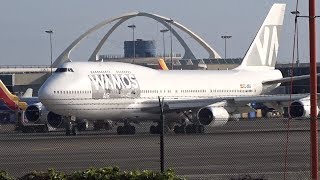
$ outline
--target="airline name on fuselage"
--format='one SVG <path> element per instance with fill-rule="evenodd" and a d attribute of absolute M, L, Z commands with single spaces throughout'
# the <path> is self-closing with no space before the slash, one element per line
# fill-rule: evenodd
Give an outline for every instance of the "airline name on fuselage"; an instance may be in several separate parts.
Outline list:
<path fill-rule="evenodd" d="M 134 74 L 119 74 L 106 73 L 102 74 L 92 74 L 88 75 L 89 78 L 92 84 L 96 90 L 103 89 L 108 89 L 112 90 L 119 89 L 135 89 L 139 87 L 138 81 L 136 79 Z"/>

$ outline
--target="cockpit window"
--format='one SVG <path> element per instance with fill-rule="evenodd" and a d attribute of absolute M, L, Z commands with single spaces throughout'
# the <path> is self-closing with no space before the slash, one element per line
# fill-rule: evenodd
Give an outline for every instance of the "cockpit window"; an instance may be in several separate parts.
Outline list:
<path fill-rule="evenodd" d="M 57 68 L 55 72 L 74 72 L 72 68 Z"/>

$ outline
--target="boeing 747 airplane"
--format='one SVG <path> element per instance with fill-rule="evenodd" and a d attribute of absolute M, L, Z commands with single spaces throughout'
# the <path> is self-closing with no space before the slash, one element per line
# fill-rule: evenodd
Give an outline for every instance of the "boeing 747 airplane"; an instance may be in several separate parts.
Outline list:
<path fill-rule="evenodd" d="M 274 4 L 248 50 L 240 66 L 232 70 L 190 70 L 172 70 L 168 71 L 158 70 L 132 64 L 116 62 L 69 62 L 61 65 L 55 72 L 42 86 L 39 91 L 39 98 L 47 109 L 63 116 L 67 123 L 66 130 L 67 135 L 76 134 L 77 125 L 75 120 L 79 118 L 83 119 L 110 120 L 117 122 L 123 122 L 125 126 L 118 126 L 117 134 L 135 134 L 135 128 L 132 124 L 141 121 L 150 121 L 159 122 L 159 106 L 158 97 L 164 98 L 164 111 L 166 115 L 166 124 L 177 133 L 202 133 L 205 126 L 223 126 L 234 113 L 248 112 L 251 108 L 246 105 L 251 102 L 262 102 L 274 105 L 277 109 L 283 106 L 291 106 L 290 113 L 292 117 L 308 116 L 310 112 L 309 99 L 309 94 L 302 94 L 294 96 L 267 96 L 263 95 L 279 86 L 281 82 L 289 82 L 290 78 L 284 78 L 279 70 L 275 69 L 276 60 L 278 53 L 280 32 L 283 21 L 285 9 L 285 4 Z M 159 126 L 150 126 L 150 133 L 159 133 Z M 295 77 L 294 79 L 309 78 L 307 77 Z M 287 103 L 292 99 L 291 105 Z"/>

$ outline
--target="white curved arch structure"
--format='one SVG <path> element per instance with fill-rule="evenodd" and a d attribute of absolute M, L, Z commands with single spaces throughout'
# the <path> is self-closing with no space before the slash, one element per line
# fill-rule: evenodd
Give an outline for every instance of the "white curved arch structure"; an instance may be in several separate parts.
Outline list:
<path fill-rule="evenodd" d="M 131 12 L 133 13 L 128 13 L 117 17 L 105 20 L 91 28 L 71 43 L 60 55 L 55 61 L 52 66 L 55 67 L 65 62 L 71 61 L 69 57 L 71 52 L 80 42 L 82 40 L 90 34 L 110 23 L 115 22 L 113 21 L 118 21 L 106 34 L 101 40 L 90 57 L 88 61 L 94 61 L 97 54 L 101 48 L 108 38 L 116 28 L 124 22 L 131 18 L 138 16 L 142 16 L 154 19 L 165 26 L 166 28 L 170 30 L 170 25 L 165 21 L 171 20 L 171 19 L 159 15 L 142 12 Z M 171 21 L 170 23 L 174 26 L 185 32 L 189 35 L 201 45 L 208 53 L 210 58 L 221 58 L 219 54 L 211 47 L 201 38 L 193 32 L 184 26 L 177 22 Z M 188 46 L 178 33 L 172 27 L 171 29 L 172 33 L 177 39 L 184 48 L 185 52 L 183 59 L 196 59 L 194 55 Z"/>

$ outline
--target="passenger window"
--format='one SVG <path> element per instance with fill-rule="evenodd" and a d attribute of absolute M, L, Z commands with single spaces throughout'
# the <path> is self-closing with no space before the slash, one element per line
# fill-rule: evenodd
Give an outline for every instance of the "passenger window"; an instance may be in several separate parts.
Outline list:
<path fill-rule="evenodd" d="M 67 68 L 57 68 L 55 72 L 67 72 Z"/>
<path fill-rule="evenodd" d="M 57 68 L 55 72 L 57 73 L 66 72 L 74 72 L 72 68 Z"/>

